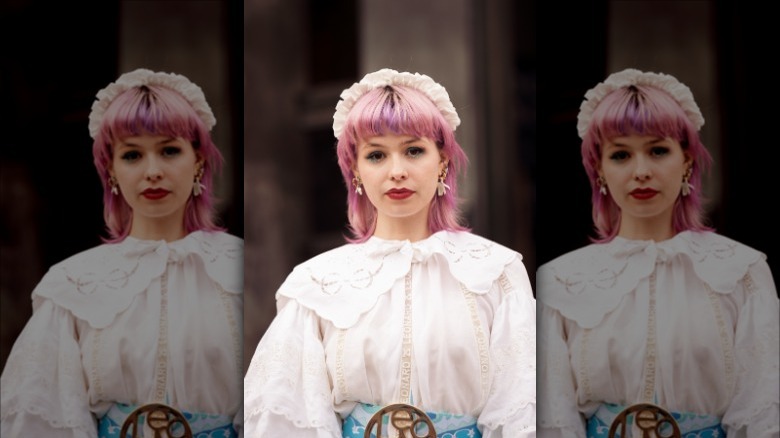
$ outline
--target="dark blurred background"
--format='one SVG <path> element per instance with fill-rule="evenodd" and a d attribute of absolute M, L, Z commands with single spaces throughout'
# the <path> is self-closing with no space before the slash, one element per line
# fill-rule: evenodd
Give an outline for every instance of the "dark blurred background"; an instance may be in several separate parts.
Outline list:
<path fill-rule="evenodd" d="M 463 123 L 455 133 L 471 161 L 467 176 L 460 180 L 466 216 L 474 232 L 521 252 L 530 275 L 534 276 L 536 265 L 533 241 L 536 165 L 536 17 L 534 1 L 496 0 L 400 0 L 394 1 L 350 0 L 331 2 L 312 0 L 245 0 L 244 5 L 244 100 L 246 241 L 245 264 L 245 362 L 247 366 L 260 338 L 276 312 L 274 293 L 293 267 L 314 255 L 345 243 L 346 191 L 336 160 L 332 116 L 341 91 L 371 72 L 385 67 L 427 74 L 446 87 Z"/>
<path fill-rule="evenodd" d="M 780 252 L 778 248 L 778 221 L 774 212 L 779 198 L 769 177 L 777 172 L 777 161 L 771 158 L 778 115 L 778 90 L 771 46 L 777 34 L 773 16 L 755 2 L 716 1 L 596 1 L 571 3 L 549 2 L 540 7 L 537 22 L 539 61 L 537 90 L 538 142 L 538 189 L 536 241 L 537 261 L 540 265 L 564 253 L 589 243 L 588 236 L 594 236 L 591 218 L 590 187 L 581 163 L 580 142 L 576 129 L 576 117 L 585 92 L 612 73 L 629 67 L 671 74 L 690 87 L 706 121 L 700 135 L 716 161 L 704 185 L 710 223 L 720 233 L 766 253 L 776 281 L 780 272 Z"/>
<path fill-rule="evenodd" d="M 130 1 L 108 0 L 78 7 L 70 2 L 17 0 L 2 2 L 0 27 L 3 37 L 2 70 L 0 74 L 0 93 L 3 110 L 3 135 L 0 150 L 0 363 L 3 366 L 15 338 L 31 315 L 30 293 L 50 266 L 70 256 L 101 243 L 104 232 L 101 185 L 93 163 L 91 139 L 87 129 L 89 112 L 96 93 L 122 74 L 139 67 L 183 74 L 202 88 L 218 122 L 211 134 L 227 161 L 216 188 L 222 222 L 231 234 L 243 237 L 243 219 L 242 42 L 242 3 L 222 1 Z"/>

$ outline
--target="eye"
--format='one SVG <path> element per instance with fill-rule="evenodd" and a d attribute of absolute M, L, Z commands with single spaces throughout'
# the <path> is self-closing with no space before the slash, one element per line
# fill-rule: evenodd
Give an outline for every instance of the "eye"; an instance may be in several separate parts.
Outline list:
<path fill-rule="evenodd" d="M 180 147 L 172 146 L 165 146 L 162 150 L 162 155 L 167 157 L 179 155 L 182 151 Z"/>
<path fill-rule="evenodd" d="M 133 162 L 141 158 L 141 153 L 135 150 L 130 150 L 125 152 L 119 157 L 123 160 L 129 162 Z"/>
<path fill-rule="evenodd" d="M 651 147 L 650 154 L 651 156 L 660 157 L 669 154 L 670 150 L 669 148 L 662 146 L 656 146 L 652 148 Z"/>
<path fill-rule="evenodd" d="M 630 157 L 629 153 L 627 151 L 619 150 L 614 152 L 609 155 L 609 159 L 613 161 L 619 162 L 624 161 Z"/>
<path fill-rule="evenodd" d="M 424 154 L 425 151 L 423 147 L 413 146 L 408 148 L 406 152 L 410 157 L 415 158 L 416 158 Z"/>
<path fill-rule="evenodd" d="M 385 157 L 384 153 L 380 151 L 372 151 L 366 155 L 366 159 L 370 162 L 375 163 L 379 161 Z"/>

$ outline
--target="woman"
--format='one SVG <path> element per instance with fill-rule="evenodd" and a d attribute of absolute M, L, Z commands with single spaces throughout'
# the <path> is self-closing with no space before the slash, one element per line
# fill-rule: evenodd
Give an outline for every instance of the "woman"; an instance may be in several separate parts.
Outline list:
<path fill-rule="evenodd" d="M 592 185 L 593 217 L 598 237 L 592 245 L 568 253 L 540 267 L 537 279 L 540 316 L 540 436 L 605 437 L 613 419 L 629 405 L 651 403 L 671 413 L 685 436 L 778 437 L 778 297 L 764 254 L 714 232 L 703 223 L 700 176 L 711 160 L 697 133 L 704 121 L 688 87 L 668 75 L 629 69 L 613 74 L 586 94 L 577 119 L 584 165 Z"/>
<path fill-rule="evenodd" d="M 259 343 L 245 379 L 246 437 L 286 436 L 305 437 L 363 437 L 368 419 L 383 406 L 402 402 L 429 413 L 439 436 L 510 437 L 533 436 L 535 428 L 535 303 L 520 254 L 466 231 L 458 220 L 456 174 L 465 168 L 466 158 L 453 134 L 460 121 L 445 89 L 427 76 L 385 69 L 370 74 L 343 92 L 333 117 L 339 163 L 348 191 L 348 217 L 353 235 L 349 243 L 298 265 L 277 292 L 278 314 Z"/>
<path fill-rule="evenodd" d="M 208 132 L 217 123 L 201 89 L 184 76 L 139 69 L 125 74 L 97 94 L 89 119 L 95 165 L 104 187 L 104 213 L 109 236 L 104 244 L 78 254 L 53 266 L 32 293 L 34 313 L 15 343 L 2 374 L 2 437 L 119 437 L 124 420 L 137 407 L 151 403 L 167 404 L 185 415 L 193 432 L 218 432 L 223 436 L 237 436 L 234 420 L 241 408 L 240 322 L 242 307 L 242 240 L 226 233 L 217 225 L 213 209 L 212 177 L 221 167 L 222 159 Z"/>

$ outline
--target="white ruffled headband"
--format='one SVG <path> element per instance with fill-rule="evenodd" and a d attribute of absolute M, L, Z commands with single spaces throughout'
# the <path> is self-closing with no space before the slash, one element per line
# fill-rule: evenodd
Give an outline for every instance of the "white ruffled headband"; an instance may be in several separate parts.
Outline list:
<path fill-rule="evenodd" d="M 689 88 L 670 75 L 661 73 L 645 72 L 630 68 L 612 74 L 604 81 L 586 92 L 585 98 L 580 107 L 577 126 L 579 136 L 583 139 L 587 132 L 593 113 L 602 100 L 610 93 L 617 89 L 634 85 L 647 85 L 663 90 L 672 96 L 682 108 L 697 131 L 704 125 L 705 121 L 697 105 Z"/>
<path fill-rule="evenodd" d="M 107 109 L 116 97 L 129 89 L 146 85 L 157 85 L 171 89 L 182 95 L 191 105 L 209 130 L 216 124 L 216 120 L 201 88 L 182 75 L 172 73 L 156 72 L 146 69 L 140 68 L 121 75 L 117 80 L 98 92 L 96 96 L 96 101 L 93 103 L 89 117 L 89 135 L 94 139 L 98 133 L 105 113 Z"/>
<path fill-rule="evenodd" d="M 374 89 L 389 86 L 407 86 L 421 91 L 434 103 L 450 126 L 454 131 L 461 122 L 445 88 L 428 76 L 419 73 L 399 72 L 392 69 L 386 68 L 375 72 L 365 75 L 361 81 L 344 90 L 340 96 L 341 100 L 337 103 L 334 115 L 333 129 L 335 137 L 339 138 L 343 131 L 348 114 L 358 100 L 365 94 Z"/>

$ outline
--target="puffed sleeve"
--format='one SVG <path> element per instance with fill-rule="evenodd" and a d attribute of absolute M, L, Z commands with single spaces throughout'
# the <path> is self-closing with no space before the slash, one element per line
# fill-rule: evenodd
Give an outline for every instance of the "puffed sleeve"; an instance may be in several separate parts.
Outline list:
<path fill-rule="evenodd" d="M 46 437 L 77 438 L 97 436 L 96 422 L 89 410 L 86 383 L 82 364 L 75 319 L 71 313 L 48 300 L 43 300 L 36 303 L 32 316 L 14 344 L 0 379 L 0 434 L 4 437 Z"/>
<path fill-rule="evenodd" d="M 536 432 L 536 304 L 526 271 L 519 257 L 510 263 L 498 282 L 504 293 L 504 299 L 496 310 L 490 335 L 490 355 L 494 368 L 489 398 L 478 419 L 484 438 L 534 437 Z"/>
<path fill-rule="evenodd" d="M 735 340 L 735 353 L 736 379 L 735 395 L 723 418 L 723 423 L 729 437 L 780 437 L 780 395 L 777 390 L 780 386 L 780 343 L 780 310 L 776 288 L 769 267 L 763 259 L 751 265 L 742 282 L 746 295 L 745 303 L 740 312 L 736 323 Z"/>
<path fill-rule="evenodd" d="M 575 384 L 571 369 L 567 344 L 565 340 L 564 318 L 558 311 L 547 306 L 540 302 L 539 307 L 539 341 L 542 346 L 540 350 L 538 383 L 539 389 L 539 411 L 538 415 L 539 437 L 550 438 L 585 438 L 585 433 L 584 421 L 579 413 L 576 405 Z"/>
<path fill-rule="evenodd" d="M 323 438 L 341 438 L 340 424 L 332 404 L 331 391 L 326 369 L 325 356 L 317 317 L 314 313 L 292 300 L 281 304 L 279 312 L 259 343 L 251 362 L 244 381 L 244 436 L 248 438 L 278 437 Z"/>

